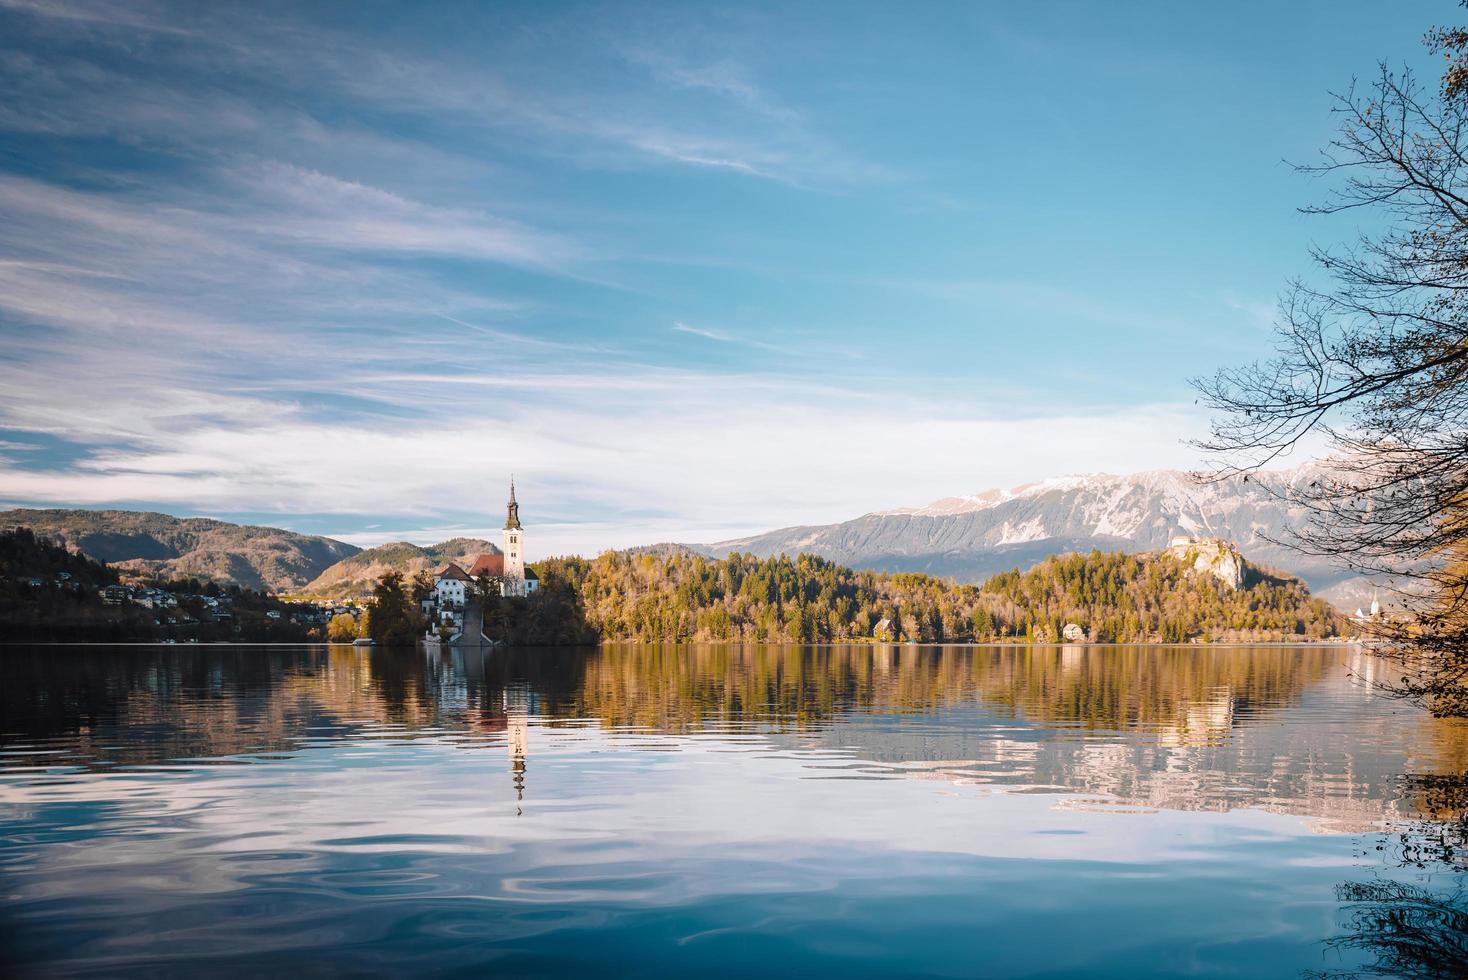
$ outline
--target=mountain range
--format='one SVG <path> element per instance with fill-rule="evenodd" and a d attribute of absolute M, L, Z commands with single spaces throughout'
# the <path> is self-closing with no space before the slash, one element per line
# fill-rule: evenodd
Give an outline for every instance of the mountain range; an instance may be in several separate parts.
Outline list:
<path fill-rule="evenodd" d="M 278 593 L 302 593 L 336 598 L 366 594 L 384 573 L 393 569 L 409 577 L 456 560 L 468 566 L 478 554 L 500 552 L 493 543 L 477 538 L 456 538 L 428 546 L 393 542 L 365 550 L 334 539 L 263 526 L 241 525 L 205 518 L 180 518 L 154 512 L 18 509 L 0 512 L 0 527 L 29 526 L 37 535 L 62 541 L 67 547 L 127 572 L 158 578 L 194 578 Z"/>
<path fill-rule="evenodd" d="M 1304 521 L 1306 512 L 1285 502 L 1290 488 L 1313 472 L 1308 466 L 1202 483 L 1183 471 L 1161 470 L 1121 476 L 1101 474 L 1058 478 L 1011 488 L 940 499 L 924 506 L 894 508 L 831 524 L 789 527 L 711 544 L 651 545 L 641 550 L 686 549 L 719 558 L 737 550 L 762 557 L 809 552 L 857 569 L 917 571 L 974 583 L 1011 568 L 1025 569 L 1051 555 L 1074 551 L 1155 551 L 1179 534 L 1229 539 L 1253 561 L 1303 577 L 1315 593 L 1346 609 L 1370 600 L 1371 582 L 1282 545 Z M 425 547 L 401 541 L 366 550 L 328 538 L 206 519 L 114 510 L 15 510 L 0 512 L 0 527 L 23 524 L 54 537 L 98 560 L 146 574 L 202 577 L 264 589 L 336 596 L 365 593 L 383 572 L 393 568 L 408 575 L 498 548 L 485 540 L 460 538 Z"/>
<path fill-rule="evenodd" d="M 1308 465 L 1203 483 L 1185 471 L 1161 470 L 1121 476 L 1102 474 L 1056 478 L 1013 488 L 940 499 L 925 506 L 889 509 L 835 524 L 788 527 L 742 538 L 688 547 L 715 557 L 738 551 L 762 556 L 811 552 L 843 565 L 882 571 L 917 571 L 974 583 L 1011 568 L 1027 568 L 1053 554 L 1076 551 L 1150 551 L 1165 548 L 1174 536 L 1219 537 L 1231 541 L 1253 560 L 1300 576 L 1318 593 L 1338 604 L 1355 604 L 1372 589 L 1367 580 L 1282 545 L 1305 520 L 1304 509 L 1286 503 L 1288 489 L 1313 474 Z"/>
<path fill-rule="evenodd" d="M 25 525 L 41 536 L 57 539 L 88 557 L 142 575 L 170 578 L 195 577 L 267 591 L 290 591 L 306 584 L 338 562 L 357 554 L 361 549 L 342 541 L 275 528 L 235 524 L 206 518 L 180 518 L 159 513 L 113 510 L 16 509 L 0 512 L 0 528 Z"/>

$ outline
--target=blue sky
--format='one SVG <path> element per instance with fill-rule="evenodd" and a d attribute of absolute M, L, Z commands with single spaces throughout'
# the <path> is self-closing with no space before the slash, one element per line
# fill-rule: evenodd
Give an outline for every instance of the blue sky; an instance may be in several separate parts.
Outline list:
<path fill-rule="evenodd" d="M 1308 272 L 1307 246 L 1349 238 L 1358 217 L 1304 218 L 1295 211 L 1325 190 L 1281 161 L 1309 161 L 1333 134 L 1329 97 L 1385 59 L 1434 72 L 1421 35 L 1461 13 L 1452 3 L 1030 4 L 229 4 L 0 0 L 0 435 L 0 503 L 149 509 L 254 520 L 372 543 L 401 537 L 421 541 L 497 529 L 511 470 L 541 554 L 663 540 L 708 540 L 1070 473 L 1197 465 L 1184 441 L 1204 431 L 1187 378 L 1267 354 L 1274 301 L 1286 278 Z"/>

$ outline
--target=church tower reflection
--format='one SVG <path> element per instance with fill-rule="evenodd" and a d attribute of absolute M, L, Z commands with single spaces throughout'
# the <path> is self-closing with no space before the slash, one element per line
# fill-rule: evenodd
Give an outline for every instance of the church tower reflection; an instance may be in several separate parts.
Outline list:
<path fill-rule="evenodd" d="M 523 812 L 519 804 L 523 802 L 528 749 L 529 727 L 528 717 L 532 706 L 533 694 L 523 684 L 505 688 L 502 695 L 506 719 L 507 750 L 510 758 L 512 778 L 515 788 L 518 816 Z"/>

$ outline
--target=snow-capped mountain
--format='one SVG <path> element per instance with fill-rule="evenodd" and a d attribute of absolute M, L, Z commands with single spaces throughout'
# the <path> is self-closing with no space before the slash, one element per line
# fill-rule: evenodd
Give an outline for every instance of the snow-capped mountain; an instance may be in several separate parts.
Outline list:
<path fill-rule="evenodd" d="M 1053 554 L 1090 549 L 1140 551 L 1162 548 L 1176 535 L 1221 537 L 1234 542 L 1249 559 L 1299 575 L 1316 590 L 1337 601 L 1353 601 L 1361 585 L 1354 575 L 1274 543 L 1286 539 L 1304 520 L 1304 512 L 1281 499 L 1288 488 L 1311 473 L 1310 465 L 1289 469 L 1206 483 L 1183 471 L 1161 470 L 1122 476 L 1099 474 L 1052 479 L 1013 488 L 940 499 L 925 506 L 876 512 L 838 524 L 784 528 L 746 538 L 719 542 L 700 549 L 719 556 L 739 550 L 759 555 L 813 553 L 853 567 L 892 571 L 921 571 L 974 582 L 1011 567 L 1025 568 Z"/>

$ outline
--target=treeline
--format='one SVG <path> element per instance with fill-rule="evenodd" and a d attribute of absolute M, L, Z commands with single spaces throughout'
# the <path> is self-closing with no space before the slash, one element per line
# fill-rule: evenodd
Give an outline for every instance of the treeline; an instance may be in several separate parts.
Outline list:
<path fill-rule="evenodd" d="M 1067 623 L 1079 626 L 1090 641 L 1107 642 L 1248 641 L 1327 638 L 1340 634 L 1339 618 L 1326 602 L 1311 597 L 1303 582 L 1289 577 L 1257 574 L 1237 591 L 1171 557 L 1093 553 L 1050 558 L 1028 571 L 1001 573 L 982 586 L 960 585 L 924 574 L 859 572 L 811 555 L 762 559 L 741 553 L 719 560 L 691 554 L 672 555 L 607 553 L 594 559 L 562 558 L 536 563 L 547 598 L 557 594 L 562 611 L 571 605 L 587 630 L 606 640 L 676 641 L 717 640 L 812 643 L 862 639 L 923 642 L 1058 641 Z"/>
<path fill-rule="evenodd" d="M 12 641 L 27 640 L 109 640 L 152 639 L 154 627 L 153 617 L 141 609 L 106 607 L 97 596 L 97 590 L 118 583 L 116 572 L 52 541 L 37 537 L 29 528 L 16 528 L 0 533 L 0 639 Z"/>
<path fill-rule="evenodd" d="M 1026 572 L 1001 572 L 982 586 L 960 585 L 924 574 L 858 572 L 810 555 L 761 559 L 742 553 L 718 560 L 693 554 L 606 553 L 594 559 L 564 558 L 538 562 L 541 588 L 526 598 L 500 598 L 495 580 L 477 583 L 486 634 L 516 644 L 572 644 L 604 640 L 822 643 L 870 639 L 892 642 L 1057 642 L 1071 623 L 1093 642 L 1235 642 L 1327 638 L 1339 635 L 1343 625 L 1332 609 L 1293 577 L 1255 573 L 1237 591 L 1169 556 L 1093 553 L 1050 558 Z M 186 580 L 153 584 L 179 596 L 177 613 L 155 614 L 134 605 L 104 605 L 97 590 L 117 582 L 116 571 L 22 529 L 0 533 L 0 637 L 13 640 L 141 640 L 171 638 L 300 641 L 326 633 L 339 641 L 363 634 L 390 645 L 412 644 L 429 628 L 420 607 L 433 585 L 426 573 L 409 579 L 392 572 L 379 581 L 365 619 L 313 630 L 291 620 L 290 607 L 251 590 Z M 233 617 L 214 622 L 200 603 L 215 595 L 226 600 Z"/>
<path fill-rule="evenodd" d="M 1151 556 L 1093 551 L 1087 555 L 1074 554 L 1052 557 L 1024 573 L 1013 571 L 998 574 L 985 583 L 981 591 L 993 618 L 988 635 L 1027 635 L 1054 639 L 1068 622 L 1082 626 L 1093 640 L 1124 642 L 1138 641 L 1183 642 L 1200 637 L 1214 640 L 1323 639 L 1340 635 L 1340 617 L 1325 601 L 1311 596 L 1305 583 L 1291 576 L 1248 569 L 1242 588 L 1229 589 L 1211 575 L 1196 573 L 1189 564 L 1166 555 Z"/>
<path fill-rule="evenodd" d="M 168 639 L 201 641 L 300 642 L 310 638 L 309 629 L 289 620 L 291 607 L 259 592 L 236 585 L 225 586 L 196 579 L 152 580 L 146 586 L 174 595 L 178 606 L 165 614 L 131 602 L 110 605 L 102 601 L 98 591 L 120 583 L 118 572 L 24 526 L 0 531 L 0 642 L 137 642 Z M 223 600 L 230 614 L 227 620 L 213 620 L 203 597 Z"/>
<path fill-rule="evenodd" d="M 525 597 L 502 597 L 500 577 L 482 576 L 474 582 L 470 600 L 482 610 L 484 634 L 496 640 L 521 645 L 575 645 L 595 642 L 601 634 L 586 620 L 583 604 L 570 577 L 564 574 L 542 575 L 539 589 Z M 348 616 L 332 620 L 327 633 L 333 641 L 350 641 L 354 635 L 368 636 L 379 644 L 390 646 L 413 646 L 432 626 L 421 606 L 434 590 L 433 581 L 425 571 L 410 578 L 395 570 L 384 574 L 375 586 L 361 623 L 352 622 Z M 563 569 L 560 561 L 553 563 L 559 573 Z"/>

